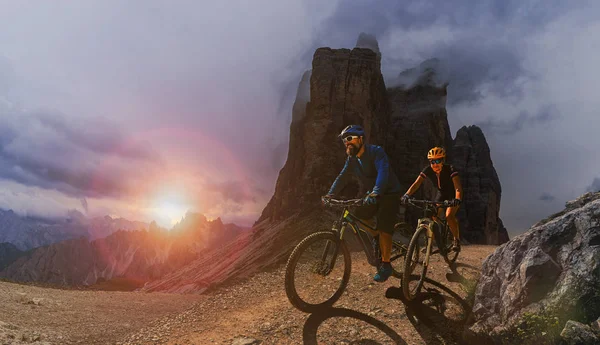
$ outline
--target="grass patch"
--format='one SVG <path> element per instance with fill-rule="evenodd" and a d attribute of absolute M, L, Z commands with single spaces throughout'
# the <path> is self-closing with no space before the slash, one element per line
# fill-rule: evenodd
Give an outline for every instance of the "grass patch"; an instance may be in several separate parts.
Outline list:
<path fill-rule="evenodd" d="M 501 334 L 500 339 L 502 344 L 543 345 L 554 345 L 560 337 L 563 327 L 559 317 L 553 311 L 544 311 L 539 313 L 531 313 L 527 312 L 522 315 L 520 320 L 517 324 Z"/>

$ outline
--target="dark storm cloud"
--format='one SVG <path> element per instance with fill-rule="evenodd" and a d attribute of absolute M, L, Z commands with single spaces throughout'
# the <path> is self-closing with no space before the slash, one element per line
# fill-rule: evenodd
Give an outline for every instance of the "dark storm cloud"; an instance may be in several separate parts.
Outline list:
<path fill-rule="evenodd" d="M 427 1 L 415 0 L 396 2 L 378 2 L 343 0 L 338 2 L 337 8 L 327 25 L 329 32 L 335 33 L 346 32 L 350 33 L 364 31 L 379 36 L 391 27 L 397 27 L 405 30 L 412 29 L 427 29 L 442 21 L 452 27 L 469 28 L 484 24 L 489 27 L 497 26 L 506 28 L 508 24 L 517 24 L 529 31 L 535 31 L 542 30 L 545 24 L 573 8 L 558 0 L 540 1 L 516 1 L 494 0 L 480 1 L 466 0 L 449 2 L 444 0 L 431 0 Z"/>
<path fill-rule="evenodd" d="M 306 54 L 311 53 L 317 46 L 353 47 L 361 31 L 376 36 L 382 51 L 382 68 L 388 87 L 411 82 L 397 78 L 399 73 L 407 69 L 417 67 L 422 61 L 432 58 L 439 59 L 436 70 L 439 83 L 449 83 L 448 106 L 478 102 L 484 97 L 483 92 L 495 94 L 501 97 L 522 97 L 523 93 L 520 78 L 534 78 L 524 69 L 520 43 L 523 38 L 544 28 L 547 23 L 568 11 L 564 3 L 557 1 L 540 2 L 500 1 L 461 1 L 455 2 L 439 1 L 367 2 L 347 0 L 339 2 L 337 9 L 317 36 L 313 45 Z M 411 42 L 415 30 L 432 31 L 421 38 L 422 42 Z M 451 36 L 443 37 L 444 30 L 451 30 Z M 397 52 L 402 52 L 404 56 L 393 56 Z M 444 28 L 437 33 L 435 27 Z"/>
<path fill-rule="evenodd" d="M 85 122 L 71 119 L 67 119 L 64 115 L 45 113 L 43 112 L 38 114 L 33 114 L 33 117 L 43 125 L 54 131 L 55 133 L 74 145 L 88 150 L 97 154 L 114 154 L 117 149 L 120 156 L 136 160 L 155 159 L 156 155 L 153 151 L 141 145 L 124 145 L 128 142 L 127 133 L 120 129 L 114 124 L 97 119 L 86 119 Z"/>
<path fill-rule="evenodd" d="M 539 198 L 539 200 L 544 201 L 554 201 L 555 199 L 556 198 L 552 195 L 545 193 L 543 193 Z"/>
<path fill-rule="evenodd" d="M 593 182 L 586 188 L 586 192 L 600 192 L 600 178 L 594 178 Z"/>
<path fill-rule="evenodd" d="M 554 105 L 547 105 L 540 108 L 537 112 L 532 114 L 527 111 L 521 111 L 516 117 L 511 120 L 506 120 L 494 118 L 489 118 L 486 120 L 475 124 L 483 129 L 485 133 L 509 135 L 514 134 L 529 126 L 534 126 L 546 124 L 552 121 L 557 120 L 560 116 L 557 109 Z"/>
<path fill-rule="evenodd" d="M 86 196 L 92 197 L 119 196 L 127 193 L 133 181 L 156 167 L 161 160 L 151 149 L 140 144 L 129 142 L 126 133 L 107 122 L 87 118 L 85 123 L 77 119 L 71 118 L 56 112 L 23 112 L 0 110 L 0 178 L 15 181 L 26 185 L 58 190 L 68 195 L 79 197 Z"/>

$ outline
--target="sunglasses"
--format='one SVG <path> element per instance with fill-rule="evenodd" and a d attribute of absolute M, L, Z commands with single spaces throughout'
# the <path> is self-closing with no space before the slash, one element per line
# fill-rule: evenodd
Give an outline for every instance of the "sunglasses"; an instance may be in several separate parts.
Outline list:
<path fill-rule="evenodd" d="M 443 162 L 443 159 L 433 159 L 435 160 L 430 160 L 430 164 L 439 164 Z"/>
<path fill-rule="evenodd" d="M 354 139 L 358 138 L 360 136 L 348 136 L 346 137 L 345 137 L 341 140 L 344 142 L 349 142 L 353 140 Z"/>

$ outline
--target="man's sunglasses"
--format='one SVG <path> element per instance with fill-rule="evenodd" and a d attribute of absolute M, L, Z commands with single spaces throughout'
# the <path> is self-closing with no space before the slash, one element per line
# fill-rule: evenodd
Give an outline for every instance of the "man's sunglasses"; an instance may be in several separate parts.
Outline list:
<path fill-rule="evenodd" d="M 435 160 L 430 160 L 430 164 L 439 164 L 443 162 L 443 159 L 433 159 Z"/>
<path fill-rule="evenodd" d="M 345 137 L 341 140 L 344 142 L 349 142 L 353 140 L 354 139 L 358 138 L 360 136 L 348 136 L 346 137 Z"/>

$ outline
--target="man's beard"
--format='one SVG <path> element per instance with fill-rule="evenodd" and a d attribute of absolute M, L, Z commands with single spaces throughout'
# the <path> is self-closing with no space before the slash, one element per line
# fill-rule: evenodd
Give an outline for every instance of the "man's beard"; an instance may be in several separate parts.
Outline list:
<path fill-rule="evenodd" d="M 346 152 L 348 156 L 356 156 L 360 149 L 360 147 L 358 147 L 354 144 L 349 144 L 347 145 L 346 146 Z"/>

